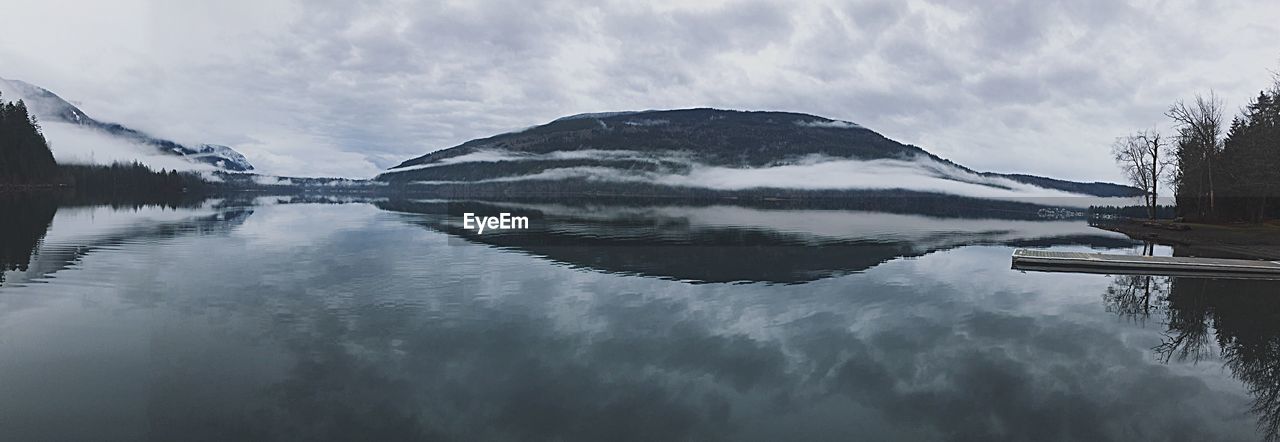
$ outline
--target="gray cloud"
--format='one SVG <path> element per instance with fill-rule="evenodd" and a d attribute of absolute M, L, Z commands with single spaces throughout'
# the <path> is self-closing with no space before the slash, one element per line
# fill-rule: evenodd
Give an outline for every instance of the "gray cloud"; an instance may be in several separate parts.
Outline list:
<path fill-rule="evenodd" d="M 44 36 L 0 41 L 0 75 L 33 81 L 79 102 L 89 113 L 175 139 L 233 144 L 267 173 L 367 176 L 411 156 L 580 112 L 701 106 L 799 111 L 852 121 L 978 169 L 1037 173 L 1077 179 L 1119 179 L 1107 155 L 1110 139 L 1136 128 L 1162 124 L 1160 111 L 1172 101 L 1213 87 L 1235 107 L 1265 85 L 1280 53 L 1272 43 L 1280 5 L 1246 2 L 1229 3 L 1169 2 L 1155 6 L 1103 1 L 922 1 L 786 2 L 766 0 L 688 4 L 673 1 L 656 3 L 551 1 L 423 2 L 410 4 L 378 0 L 357 2 L 233 1 L 196 5 L 137 0 L 106 7 L 70 0 L 6 7 L 8 32 Z"/>

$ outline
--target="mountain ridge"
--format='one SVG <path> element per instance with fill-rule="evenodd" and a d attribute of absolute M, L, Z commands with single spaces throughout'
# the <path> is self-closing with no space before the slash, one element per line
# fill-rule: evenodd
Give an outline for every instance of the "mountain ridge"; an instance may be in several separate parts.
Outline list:
<path fill-rule="evenodd" d="M 452 184 L 575 177 L 591 180 L 636 180 L 657 177 L 676 183 L 689 183 L 697 180 L 677 178 L 713 168 L 716 174 L 778 172 L 812 166 L 827 167 L 838 163 L 844 168 L 816 177 L 840 179 L 879 166 L 893 166 L 921 177 L 1008 190 L 1026 190 L 1025 186 L 1099 197 L 1129 197 L 1141 194 L 1137 188 L 1105 182 L 1079 182 L 1019 173 L 979 172 L 936 155 L 914 145 L 897 142 L 856 123 L 796 112 L 723 110 L 706 108 L 573 114 L 528 129 L 480 138 L 406 160 L 376 176 L 375 180 L 406 184 L 443 183 Z M 878 189 L 891 188 L 893 183 L 872 183 Z M 756 187 L 771 187 L 765 178 Z M 885 173 L 882 178 L 891 181 L 895 178 Z"/>
<path fill-rule="evenodd" d="M 137 144 L 153 148 L 155 152 L 181 157 L 191 162 L 209 164 L 224 170 L 233 171 L 251 171 L 255 168 L 242 154 L 228 146 L 213 144 L 201 144 L 193 147 L 165 139 L 155 137 L 141 131 L 116 123 L 99 121 L 91 117 L 77 107 L 48 89 L 20 80 L 0 78 L 0 88 L 5 100 L 15 101 L 21 99 L 39 120 L 66 123 L 98 131 Z"/>

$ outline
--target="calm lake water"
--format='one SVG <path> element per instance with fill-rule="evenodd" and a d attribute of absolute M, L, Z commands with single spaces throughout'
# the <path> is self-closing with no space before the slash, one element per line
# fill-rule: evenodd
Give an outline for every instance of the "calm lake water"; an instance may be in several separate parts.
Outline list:
<path fill-rule="evenodd" d="M 1143 246 L 1075 221 L 951 220 L 910 215 L 826 210 L 771 210 L 726 206 L 590 207 L 548 204 L 498 204 L 514 212 L 537 213 L 532 231 L 475 234 L 462 230 L 448 214 L 459 203 L 412 201 L 335 204 L 278 204 L 264 199 L 253 205 L 208 202 L 195 209 L 117 209 L 4 202 L 0 215 L 0 440 L 477 440 L 1256 440 L 1275 435 L 1280 403 L 1280 292 L 1270 283 L 1010 271 L 1010 251 L 1019 246 L 1140 254 Z"/>

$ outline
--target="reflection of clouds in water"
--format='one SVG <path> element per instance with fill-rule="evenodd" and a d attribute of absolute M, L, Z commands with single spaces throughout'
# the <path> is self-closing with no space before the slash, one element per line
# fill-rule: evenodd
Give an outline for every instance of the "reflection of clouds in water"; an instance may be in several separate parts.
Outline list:
<path fill-rule="evenodd" d="M 1085 310 L 1100 294 L 1067 284 L 1022 286 L 1020 281 L 1050 279 L 1008 271 L 1006 261 L 989 262 L 1002 248 L 961 249 L 876 268 L 864 275 L 828 279 L 800 286 L 702 285 L 577 271 L 499 249 L 451 243 L 444 236 L 351 206 L 282 206 L 273 210 L 299 210 L 327 223 L 313 225 L 307 243 L 259 242 L 255 230 L 150 248 L 139 268 L 164 263 L 169 271 L 157 276 L 131 268 L 101 274 L 99 261 L 68 277 L 93 277 L 120 289 L 95 295 L 129 297 L 164 290 L 151 317 L 198 325 L 185 330 L 165 328 L 125 338 L 163 337 L 173 345 L 157 346 L 144 365 L 181 356 L 189 365 L 252 365 L 247 348 L 277 348 L 292 361 L 282 371 L 262 370 L 263 390 L 212 402 L 214 412 L 192 413 L 195 404 L 244 379 L 220 377 L 187 378 L 160 363 L 134 376 L 162 374 L 169 383 L 151 396 L 145 420 L 158 439 L 198 430 L 229 437 L 404 439 L 408 437 L 589 440 L 776 439 L 790 435 L 880 438 L 1041 439 L 1057 435 L 1080 439 L 1211 439 L 1252 437 L 1239 390 L 1221 390 L 1148 359 L 1145 344 L 1131 342 L 1117 330 L 1132 330 Z M 201 333 L 224 333 L 220 345 L 194 347 Z M 1065 305 L 1044 315 L 1037 302 L 1057 298 Z M 75 297 L 46 284 L 43 295 Z M 1105 280 L 1086 277 L 1082 285 L 1104 287 Z M 253 217 L 279 223 L 296 217 Z M 66 374 L 94 378 L 91 372 L 73 371 Z"/>
<path fill-rule="evenodd" d="M 250 242 L 249 247 L 282 247 L 303 245 L 319 240 L 318 236 L 341 234 L 343 229 L 356 229 L 374 221 L 370 216 L 371 208 L 363 204 L 349 204 L 337 209 L 328 208 L 323 205 L 308 205 L 302 204 L 277 207 L 275 203 L 264 207 L 260 205 L 256 215 L 237 229 L 238 236 L 243 237 Z"/>
<path fill-rule="evenodd" d="M 1063 322 L 979 310 L 964 316 L 953 312 L 972 298 L 942 302 L 916 289 L 945 288 L 945 284 L 889 287 L 858 281 L 833 281 L 805 291 L 751 286 L 710 286 L 692 296 L 664 295 L 665 289 L 690 286 L 640 278 L 581 277 L 572 284 L 556 283 L 560 268 L 527 269 L 527 262 L 489 250 L 481 260 L 499 265 L 475 280 L 443 267 L 433 272 L 459 282 L 447 292 L 485 294 L 481 299 L 447 294 L 444 311 L 467 316 L 460 320 L 415 322 L 405 318 L 405 330 L 396 330 L 373 315 L 357 315 L 343 333 L 378 330 L 383 337 L 400 341 L 394 353 L 375 337 L 356 353 L 399 354 L 398 364 L 409 367 L 404 386 L 428 397 L 459 398 L 455 406 L 432 405 L 439 422 L 418 422 L 430 428 L 484 428 L 518 438 L 618 438 L 629 434 L 641 439 L 702 438 L 745 429 L 771 418 L 804 419 L 820 428 L 841 427 L 852 403 L 888 419 L 881 430 L 887 435 L 920 434 L 908 429 L 919 424 L 947 436 L 1030 438 L 1052 434 L 1125 436 L 1122 430 L 1096 426 L 1097 421 L 1134 416 L 1174 416 L 1163 422 L 1148 421 L 1154 438 L 1185 420 L 1209 425 L 1234 419 L 1232 397 L 1205 391 L 1199 380 L 1181 377 L 1143 359 L 1144 349 L 1131 347 L 1105 332 Z M 587 316 L 556 314 L 562 295 L 591 305 Z M 844 311 L 857 311 L 865 302 L 881 310 L 873 324 L 855 324 Z M 1214 397 L 1214 403 L 1162 400 L 1146 389 L 1159 386 L 1172 397 L 1189 394 Z M 1129 369 L 1099 373 L 1099 368 L 1124 366 Z M 734 439 L 766 433 L 735 433 Z M 849 292 L 873 299 L 848 299 Z"/>
<path fill-rule="evenodd" d="M 220 235 L 236 228 L 253 213 L 252 208 L 236 207 L 215 210 L 209 204 L 196 208 L 165 208 L 153 206 L 134 208 L 112 208 L 104 206 L 56 208 L 56 202 L 46 201 L 47 211 L 42 214 L 37 210 L 23 209 L 10 213 L 15 221 L 34 222 L 38 229 L 24 232 L 6 225 L 6 235 L 18 234 L 28 236 L 18 241 L 30 241 L 29 260 L 23 258 L 24 271 L 3 276 L 11 283 L 25 283 L 53 278 L 55 273 L 71 267 L 84 256 L 101 249 L 120 248 L 127 245 L 154 242 L 185 235 Z M 132 254 L 116 258 L 122 260 L 133 259 Z"/>
<path fill-rule="evenodd" d="M 501 207 L 537 211 L 548 216 L 562 217 L 547 228 L 558 230 L 585 228 L 591 232 L 590 226 L 565 224 L 560 222 L 567 219 L 597 222 L 643 219 L 653 223 L 677 222 L 692 229 L 741 228 L 760 229 L 812 238 L 814 243 L 832 240 L 873 240 L 879 242 L 911 242 L 916 250 L 934 250 L 963 244 L 986 243 L 1003 243 L 1050 238 L 1074 237 L 1127 238 L 1125 235 L 1095 228 L 1079 220 L 1063 221 L 1046 221 L 931 217 L 927 216 L 851 210 L 769 210 L 726 205 L 714 206 L 658 206 L 638 208 L 619 206 L 572 206 L 553 204 L 526 204 L 503 202 L 495 204 Z"/>
<path fill-rule="evenodd" d="M 106 206 L 90 206 L 88 207 L 63 207 L 58 209 L 48 233 L 47 241 L 52 242 L 74 241 L 78 239 L 109 235 L 134 228 L 140 225 L 178 222 L 194 218 L 214 215 L 218 212 L 210 208 L 186 208 L 174 209 L 152 206 L 117 209 Z"/>
<path fill-rule="evenodd" d="M 405 221 L 450 234 L 457 242 L 478 242 L 590 270 L 625 275 L 633 274 L 692 282 L 745 282 L 802 283 L 865 270 L 899 258 L 919 256 L 964 245 L 991 244 L 1041 247 L 1071 245 L 1101 248 L 1129 247 L 1134 242 L 1122 235 L 1093 228 L 1081 221 L 1035 221 L 947 218 L 842 210 L 766 210 L 727 206 L 627 206 L 457 202 L 378 202 L 378 207 L 402 213 Z M 530 230 L 480 235 L 461 227 L 459 217 L 441 218 L 446 209 L 452 213 L 506 211 L 535 217 Z"/>

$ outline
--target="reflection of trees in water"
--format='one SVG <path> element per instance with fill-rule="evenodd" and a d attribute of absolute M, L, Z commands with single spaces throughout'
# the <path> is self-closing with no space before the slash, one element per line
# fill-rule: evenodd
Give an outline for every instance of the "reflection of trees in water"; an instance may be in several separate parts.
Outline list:
<path fill-rule="evenodd" d="M 1103 300 L 1107 311 L 1142 324 L 1149 318 L 1154 304 L 1158 305 L 1164 301 L 1168 293 L 1171 278 L 1145 275 L 1115 275 L 1103 295 Z M 1155 244 L 1150 242 L 1144 242 L 1141 256 L 1154 256 Z"/>
<path fill-rule="evenodd" d="M 46 233 L 57 209 L 57 204 L 47 199 L 35 198 L 24 195 L 0 195 L 0 283 L 4 282 L 4 271 L 16 270 L 25 272 L 39 243 Z"/>
<path fill-rule="evenodd" d="M 1108 310 L 1126 317 L 1146 318 L 1150 313 L 1152 301 L 1163 304 L 1167 328 L 1163 342 L 1154 349 L 1164 362 L 1204 360 L 1216 342 L 1226 366 L 1236 378 L 1244 382 L 1254 399 L 1251 411 L 1257 415 L 1259 428 L 1267 440 L 1280 440 L 1280 282 L 1272 281 L 1171 278 L 1129 275 L 1114 278 L 1103 297 Z"/>
<path fill-rule="evenodd" d="M 223 233 L 238 227 L 254 212 L 253 208 L 228 205 L 215 214 L 164 222 L 147 222 L 143 220 L 127 227 L 76 238 L 71 243 L 51 244 L 43 241 L 59 207 L 66 207 L 61 201 L 46 194 L 29 195 L 0 195 L 0 284 L 5 283 L 4 271 L 27 272 L 26 276 L 19 276 L 17 281 L 48 276 L 66 269 L 86 255 L 100 249 L 146 239 L 170 238 L 188 235 L 205 235 Z M 143 207 L 165 207 L 172 208 L 177 206 L 116 205 L 108 206 L 121 211 L 137 210 Z"/>
<path fill-rule="evenodd" d="M 1025 247 L 1047 247 L 1057 245 L 1087 245 L 1093 247 L 1129 247 L 1133 240 L 1073 233 L 1046 236 L 1037 229 L 1023 229 L 999 219 L 984 220 L 991 226 L 962 228 L 949 221 L 922 216 L 908 218 L 899 213 L 894 220 L 909 220 L 915 234 L 894 235 L 854 230 L 841 234 L 822 234 L 774 220 L 781 214 L 720 202 L 719 208 L 742 218 L 743 225 L 698 222 L 697 215 L 684 212 L 701 204 L 676 205 L 671 201 L 620 201 L 612 205 L 582 206 L 581 210 L 566 210 L 555 205 L 539 206 L 513 201 L 428 200 L 422 201 L 397 199 L 374 202 L 382 210 L 423 215 L 405 218 L 406 222 L 449 235 L 457 240 L 493 246 L 576 267 L 614 274 L 635 275 L 697 283 L 756 282 L 799 284 L 866 270 L 896 259 L 921 256 L 966 245 L 1001 244 Z M 504 212 L 517 212 L 532 219 L 528 230 L 476 233 L 456 223 L 467 212 L 494 215 Z M 851 218 L 865 212 L 844 212 Z"/>
<path fill-rule="evenodd" d="M 1175 292 L 1170 304 L 1180 303 L 1188 310 L 1199 308 L 1205 323 L 1212 320 L 1217 333 L 1217 341 L 1227 366 L 1236 377 L 1245 382 L 1255 399 L 1252 409 L 1259 417 L 1259 423 L 1269 440 L 1280 440 L 1280 372 L 1280 298 L 1280 283 L 1263 281 L 1189 281 L 1184 293 Z"/>
<path fill-rule="evenodd" d="M 1154 304 L 1162 302 L 1168 293 L 1168 278 L 1139 275 L 1116 275 L 1104 293 L 1104 303 L 1108 312 L 1114 313 L 1122 317 L 1142 323 L 1150 316 Z"/>
<path fill-rule="evenodd" d="M 1154 348 L 1163 361 L 1167 363 L 1174 359 L 1181 361 L 1199 361 L 1206 358 L 1210 349 L 1212 329 L 1208 314 L 1212 307 L 1207 303 L 1208 299 L 1202 296 L 1186 296 L 1190 291 L 1202 291 L 1203 287 L 1197 286 L 1214 280 L 1198 279 L 1174 279 L 1170 284 L 1170 292 L 1167 297 L 1166 322 L 1167 327 L 1162 343 Z"/>

